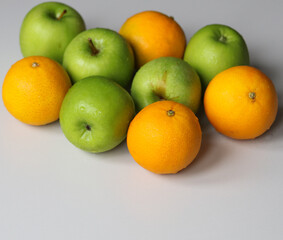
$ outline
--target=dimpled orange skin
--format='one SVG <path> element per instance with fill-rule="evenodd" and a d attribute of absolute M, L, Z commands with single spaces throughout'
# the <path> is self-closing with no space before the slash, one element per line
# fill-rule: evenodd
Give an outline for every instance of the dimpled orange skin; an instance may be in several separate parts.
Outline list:
<path fill-rule="evenodd" d="M 24 58 L 15 63 L 9 70 L 4 80 L 2 90 L 2 96 L 4 104 L 7 109 L 14 117 L 22 122 L 33 125 L 44 125 L 56 121 L 59 117 L 59 113 L 62 101 L 69 88 L 71 87 L 71 82 L 69 77 L 65 70 L 56 62 L 46 57 L 36 56 Z"/>
<path fill-rule="evenodd" d="M 130 153 L 137 163 L 144 168 L 154 173 L 161 174 L 173 174 L 185 168 L 194 160 L 198 153 L 201 145 L 202 134 L 199 122 L 197 118 L 189 108 L 182 104 L 171 101 L 160 101 L 149 105 L 141 110 L 132 121 L 129 127 L 127 137 L 127 145 Z M 168 115 L 168 110 L 173 110 L 175 115 L 171 116 Z"/>
<path fill-rule="evenodd" d="M 173 18 L 166 15 L 162 13 L 154 11 L 144 11 L 130 17 L 122 26 L 119 33 L 127 40 L 134 49 L 137 65 L 138 68 L 150 61 L 157 58 L 162 57 L 170 56 L 180 58 L 184 57 L 183 56 L 186 45 L 186 38 L 184 33 L 182 29 L 179 25 Z"/>
<path fill-rule="evenodd" d="M 256 68 L 248 66 L 236 66 L 228 69 L 216 75 L 207 87 L 204 97 L 204 105 L 207 118 L 217 131 L 229 137 L 236 139 L 252 139 L 261 135 L 269 129 L 274 121 L 275 120 L 278 108 L 278 100 L 275 88 L 271 80 L 266 75 Z"/>

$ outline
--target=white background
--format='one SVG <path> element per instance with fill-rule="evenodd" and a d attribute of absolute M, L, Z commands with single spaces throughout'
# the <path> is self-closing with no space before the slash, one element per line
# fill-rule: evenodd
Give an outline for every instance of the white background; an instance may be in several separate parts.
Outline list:
<path fill-rule="evenodd" d="M 281 240 L 283 236 L 283 149 L 282 103 L 283 85 L 282 53 L 283 33 L 282 29 L 283 17 L 283 1 L 238 0 L 234 1 L 201 1 L 197 0 L 171 1 L 167 0 L 71 1 L 64 1 L 80 12 L 89 28 L 98 27 L 106 27 L 117 31 L 126 19 L 135 13 L 145 10 L 157 10 L 173 16 L 183 28 L 189 41 L 193 33 L 207 24 L 220 23 L 233 27 L 243 35 L 250 51 L 251 65 L 258 67 L 274 81 L 279 97 L 279 110 L 276 122 L 267 133 L 255 140 L 247 141 L 238 141 L 227 138 L 217 133 L 202 114 L 200 120 L 203 132 L 203 140 L 200 152 L 196 160 L 186 169 L 175 175 L 155 175 L 139 167 L 129 155 L 125 142 L 115 149 L 104 154 L 92 154 L 81 151 L 69 143 L 62 133 L 58 122 L 42 127 L 28 126 L 14 119 L 0 102 L 0 240 L 45 240 L 132 239 L 143 240 L 150 239 L 235 240 Z M 1 42 L 0 47 L 0 79 L 1 87 L 6 73 L 12 64 L 22 58 L 18 40 L 21 23 L 25 14 L 40 1 L 4 1 L 0 3 Z"/>

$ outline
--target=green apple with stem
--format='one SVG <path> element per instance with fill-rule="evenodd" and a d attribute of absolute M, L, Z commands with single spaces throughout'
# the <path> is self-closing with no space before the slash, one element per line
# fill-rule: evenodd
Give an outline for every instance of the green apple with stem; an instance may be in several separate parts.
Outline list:
<path fill-rule="evenodd" d="M 237 31 L 230 27 L 225 25 L 217 24 L 211 24 L 213 25 L 208 25 L 202 28 L 195 33 L 190 40 L 186 48 L 184 56 L 184 60 L 188 62 L 198 73 L 202 82 L 203 88 L 204 90 L 208 84 L 212 79 L 216 75 L 221 72 L 231 67 L 241 65 L 249 65 L 249 55 L 247 46 L 243 37 Z"/>
<path fill-rule="evenodd" d="M 196 113 L 201 103 L 201 83 L 198 75 L 192 67 L 186 62 L 181 59 L 173 57 L 161 57 L 147 63 L 140 68 L 134 77 L 131 89 L 131 93 L 138 111 L 152 103 L 161 100 L 172 100 L 183 104 L 190 108 L 194 112 Z"/>
<path fill-rule="evenodd" d="M 89 76 L 96 75 L 107 77 L 115 81 L 123 87 L 127 88 L 130 86 L 134 72 L 134 56 L 131 47 L 123 37 L 113 30 L 101 28 L 93 28 L 95 29 L 90 29 L 81 33 L 73 39 L 66 49 L 63 60 L 63 65 L 71 77 L 71 78 L 74 83 Z"/>
<path fill-rule="evenodd" d="M 38 5 L 31 9 L 24 18 L 20 31 L 20 45 L 22 53 L 24 57 L 38 55 L 48 57 L 60 63 L 62 63 L 63 56 L 65 49 L 70 42 L 76 35 L 85 30 L 85 25 L 84 21 L 79 13 L 71 7 L 65 4 L 57 2 L 46 2 Z"/>
<path fill-rule="evenodd" d="M 117 83 L 107 78 L 99 76 L 91 76 L 80 81 L 73 85 L 66 95 L 61 106 L 60 115 L 60 124 L 64 134 L 71 143 L 83 150 L 96 153 L 107 151 L 115 147 L 125 139 L 129 124 L 133 117 L 135 112 L 134 103 L 129 93 Z"/>

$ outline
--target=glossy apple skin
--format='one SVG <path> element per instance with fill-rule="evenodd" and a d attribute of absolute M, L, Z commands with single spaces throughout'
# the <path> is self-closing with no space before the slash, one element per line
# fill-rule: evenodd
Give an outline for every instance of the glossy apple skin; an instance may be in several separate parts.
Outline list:
<path fill-rule="evenodd" d="M 54 2 L 46 2 L 38 5 L 31 9 L 25 17 L 22 24 L 20 32 L 20 45 L 22 53 L 24 57 L 38 55 L 48 57 L 62 64 L 62 62 L 64 51 L 67 46 L 74 37 L 79 33 L 85 30 L 85 25 L 84 21 L 78 12 L 69 6 L 62 3 Z M 60 20 L 57 19 L 65 9 L 67 11 Z"/>
<path fill-rule="evenodd" d="M 94 76 L 83 79 L 72 86 L 66 95 L 63 101 L 60 112 L 60 124 L 64 134 L 71 143 L 83 150 L 96 153 L 107 151 L 115 147 L 125 139 L 129 123 L 134 116 L 135 111 L 134 107 L 134 103 L 129 93 L 119 85 L 113 81 L 104 77 L 97 76 Z"/>
<path fill-rule="evenodd" d="M 193 35 L 188 44 L 186 48 L 184 56 L 184 60 L 188 62 L 197 72 L 199 74 L 204 90 L 215 75 L 231 67 L 241 65 L 249 65 L 249 54 L 247 46 L 242 36 L 235 30 L 228 26 L 224 25 L 216 24 L 211 24 L 213 25 L 208 25 L 202 28 Z"/>
<path fill-rule="evenodd" d="M 116 32 L 109 29 L 99 28 L 90 29 L 81 33 L 73 39 L 66 49 L 63 61 L 63 65 L 66 69 L 74 83 L 88 76 L 97 75 L 107 77 L 113 80 L 125 88 L 130 87 L 134 72 L 134 57 L 132 49 L 123 37 Z M 88 38 L 92 39 L 93 44 L 99 52 L 94 56 L 89 44 Z"/>
<path fill-rule="evenodd" d="M 186 62 L 181 59 L 173 57 L 161 57 L 147 63 L 141 67 L 134 77 L 131 89 L 131 93 L 138 111 L 152 103 L 161 100 L 172 100 L 183 104 L 189 107 L 192 111 L 196 113 L 201 103 L 201 83 L 199 77 L 193 68 Z"/>

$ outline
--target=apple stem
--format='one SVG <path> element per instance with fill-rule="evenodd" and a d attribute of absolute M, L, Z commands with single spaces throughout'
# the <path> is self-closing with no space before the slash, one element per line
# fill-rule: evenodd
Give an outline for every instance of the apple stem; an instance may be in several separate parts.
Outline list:
<path fill-rule="evenodd" d="M 59 20 L 68 12 L 66 11 L 68 10 L 64 9 L 60 16 L 56 19 Z"/>
<path fill-rule="evenodd" d="M 91 128 L 87 123 L 86 128 L 89 132 L 91 129 Z"/>
<path fill-rule="evenodd" d="M 171 117 L 175 115 L 175 111 L 171 110 L 168 110 L 167 113 L 168 116 Z"/>
<path fill-rule="evenodd" d="M 89 45 L 92 51 L 92 56 L 94 56 L 98 54 L 99 52 L 99 50 L 95 47 L 91 38 L 88 38 Z"/>
<path fill-rule="evenodd" d="M 225 36 L 221 35 L 219 39 L 220 42 L 225 43 L 227 39 Z"/>

